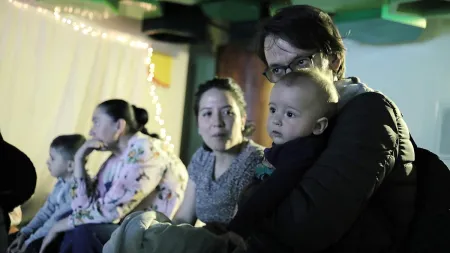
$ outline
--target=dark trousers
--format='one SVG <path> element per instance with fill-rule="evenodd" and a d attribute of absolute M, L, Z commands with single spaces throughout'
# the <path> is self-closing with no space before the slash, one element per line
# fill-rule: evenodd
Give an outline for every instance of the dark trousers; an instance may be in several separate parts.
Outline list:
<path fill-rule="evenodd" d="M 64 236 L 64 234 L 59 234 L 46 248 L 45 253 L 58 253 L 60 248 L 61 242 Z M 27 248 L 25 252 L 26 253 L 39 253 L 39 251 L 40 249 L 44 238 L 40 238 L 30 243 Z"/>
<path fill-rule="evenodd" d="M 47 247 L 45 251 L 47 253 L 59 253 L 59 250 L 64 234 L 62 233 L 55 238 L 55 240 L 50 243 Z M 31 242 L 26 249 L 24 253 L 39 253 L 44 237 Z M 19 233 L 15 233 L 10 235 L 9 236 L 9 244 L 10 244 L 14 241 L 18 234 Z"/>
<path fill-rule="evenodd" d="M 88 224 L 82 225 L 76 227 L 72 230 L 65 233 L 63 241 L 60 248 L 60 253 L 102 253 L 103 245 L 110 239 L 112 232 L 119 226 L 116 224 Z"/>

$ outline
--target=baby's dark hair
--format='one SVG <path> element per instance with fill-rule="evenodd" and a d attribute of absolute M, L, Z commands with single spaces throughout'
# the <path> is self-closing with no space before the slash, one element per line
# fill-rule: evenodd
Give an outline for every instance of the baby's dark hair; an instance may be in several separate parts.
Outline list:
<path fill-rule="evenodd" d="M 85 143 L 86 139 L 83 135 L 77 134 L 74 134 L 70 135 L 62 135 L 55 138 L 52 142 L 50 146 L 50 147 L 55 149 L 59 151 L 64 158 L 64 159 L 69 160 L 74 160 L 74 157 L 78 149 Z"/>
<path fill-rule="evenodd" d="M 339 99 L 339 95 L 333 81 L 325 77 L 322 73 L 315 69 L 303 69 L 298 71 L 294 71 L 287 74 L 279 81 L 277 83 L 281 83 L 288 86 L 297 85 L 306 85 L 311 84 L 316 87 L 317 94 L 316 98 L 320 105 L 324 105 L 323 110 L 323 114 L 328 118 L 332 116 L 336 113 L 337 105 Z M 304 80 L 308 80 L 311 82 L 301 82 L 302 78 Z"/>

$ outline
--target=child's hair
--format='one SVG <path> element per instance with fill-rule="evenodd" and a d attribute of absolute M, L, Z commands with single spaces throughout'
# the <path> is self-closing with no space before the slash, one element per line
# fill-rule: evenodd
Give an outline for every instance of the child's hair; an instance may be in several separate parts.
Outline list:
<path fill-rule="evenodd" d="M 313 69 L 301 69 L 303 70 L 293 71 L 287 74 L 279 81 L 276 83 L 282 83 L 287 86 L 298 85 L 314 85 L 316 88 L 317 93 L 316 93 L 318 101 L 320 105 L 324 105 L 323 112 L 324 116 L 330 117 L 334 114 L 336 110 L 339 97 L 337 90 L 332 80 L 327 78 L 317 70 Z M 301 82 L 302 78 L 304 80 L 308 80 L 311 82 Z"/>
<path fill-rule="evenodd" d="M 78 149 L 85 143 L 86 139 L 83 135 L 78 134 L 75 134 L 71 135 L 62 135 L 55 138 L 52 142 L 50 146 L 50 147 L 55 149 L 59 151 L 64 158 L 64 159 L 69 160 L 74 160 L 74 157 Z"/>

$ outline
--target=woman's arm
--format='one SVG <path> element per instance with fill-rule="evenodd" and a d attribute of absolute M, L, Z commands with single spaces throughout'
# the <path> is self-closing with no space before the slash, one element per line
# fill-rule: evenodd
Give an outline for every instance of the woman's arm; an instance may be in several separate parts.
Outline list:
<path fill-rule="evenodd" d="M 75 207 L 74 211 L 70 218 L 71 223 L 75 226 L 88 223 L 112 223 L 122 218 L 132 210 L 149 194 L 154 190 L 161 180 L 165 170 L 169 163 L 169 155 L 157 144 L 155 145 L 146 139 L 136 142 L 127 152 L 125 162 L 120 169 L 118 177 L 114 179 L 110 188 L 104 197 L 93 199 L 86 206 L 80 207 Z"/>
<path fill-rule="evenodd" d="M 299 251 L 311 252 L 319 251 L 327 248 L 338 241 L 351 227 L 356 220 L 377 187 L 394 166 L 398 145 L 397 116 L 395 110 L 383 95 L 375 93 L 367 93 L 358 96 L 348 103 L 339 114 L 327 147 L 318 160 L 304 176 L 294 191 L 278 207 L 265 225 L 279 241 Z"/>
<path fill-rule="evenodd" d="M 92 139 L 90 139 L 83 144 L 79 149 L 75 155 L 74 160 L 74 181 L 71 188 L 72 209 L 74 210 L 82 208 L 87 208 L 90 204 L 93 198 L 96 198 L 92 181 L 89 176 L 85 167 L 86 165 L 86 158 L 93 150 L 102 148 L 102 142 Z M 107 163 L 109 159 L 107 159 L 100 170 L 100 172 L 106 163 Z"/>
<path fill-rule="evenodd" d="M 193 225 L 196 221 L 196 200 L 195 196 L 196 186 L 193 180 L 189 179 L 185 193 L 185 196 L 181 206 L 180 207 L 175 216 L 173 219 L 173 223 L 175 224 L 179 224 L 186 223 Z"/>

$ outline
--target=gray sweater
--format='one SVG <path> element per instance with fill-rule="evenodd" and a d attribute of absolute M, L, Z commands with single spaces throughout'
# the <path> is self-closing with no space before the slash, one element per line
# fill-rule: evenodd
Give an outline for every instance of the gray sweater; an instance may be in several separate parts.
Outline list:
<path fill-rule="evenodd" d="M 264 154 L 263 147 L 250 140 L 240 153 L 234 160 L 227 171 L 217 179 L 213 178 L 214 173 L 215 157 L 214 153 L 201 148 L 194 154 L 188 167 L 189 176 L 191 180 L 195 182 L 196 188 L 195 198 L 196 200 L 196 215 L 198 219 L 205 223 L 209 223 L 213 222 L 217 223 L 228 224 L 235 214 L 240 195 L 244 188 L 247 187 L 254 177 L 256 167 L 263 160 Z"/>
<path fill-rule="evenodd" d="M 48 197 L 44 205 L 38 212 L 28 225 L 21 229 L 21 233 L 29 235 L 28 239 L 24 242 L 27 246 L 33 241 L 46 236 L 54 224 L 64 216 L 71 212 L 71 202 L 70 191 L 72 180 L 65 181 L 59 178 L 53 190 Z"/>

